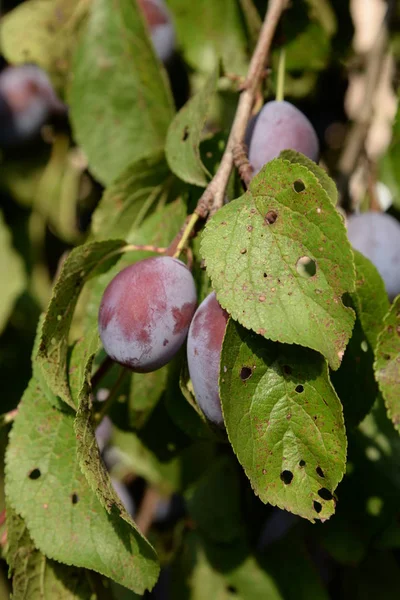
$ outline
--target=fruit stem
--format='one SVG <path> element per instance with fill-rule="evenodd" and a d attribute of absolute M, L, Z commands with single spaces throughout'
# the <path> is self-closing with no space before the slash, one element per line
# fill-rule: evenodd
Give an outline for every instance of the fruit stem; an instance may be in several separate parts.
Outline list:
<path fill-rule="evenodd" d="M 285 48 L 282 48 L 280 52 L 279 57 L 277 77 L 277 82 L 276 101 L 284 101 L 284 92 L 285 76 L 286 54 Z"/>
<path fill-rule="evenodd" d="M 247 126 L 260 84 L 265 75 L 266 60 L 269 53 L 276 29 L 282 14 L 288 5 L 288 0 L 270 0 L 257 43 L 251 59 L 245 83 L 240 96 L 235 116 L 226 147 L 217 171 L 199 200 L 195 211 L 203 220 L 209 214 L 215 213 L 224 203 L 226 190 L 233 167 L 233 149 L 243 143 Z"/>
<path fill-rule="evenodd" d="M 193 213 L 190 218 L 183 232 L 180 240 L 173 255 L 174 258 L 178 258 L 181 253 L 185 247 L 190 236 L 193 230 L 193 229 L 200 217 L 197 213 Z"/>
<path fill-rule="evenodd" d="M 118 392 L 121 385 L 123 381 L 129 372 L 126 368 L 121 367 L 121 369 L 117 379 L 114 385 L 111 389 L 107 398 L 101 405 L 100 410 L 94 414 L 94 421 L 95 425 L 99 424 L 105 416 L 110 410 L 112 406 L 118 397 Z"/>

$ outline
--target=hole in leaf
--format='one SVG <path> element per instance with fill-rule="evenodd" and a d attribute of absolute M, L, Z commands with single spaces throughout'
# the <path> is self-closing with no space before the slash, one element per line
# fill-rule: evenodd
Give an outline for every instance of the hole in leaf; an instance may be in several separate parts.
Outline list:
<path fill-rule="evenodd" d="M 314 510 L 318 513 L 320 513 L 322 510 L 322 506 L 319 502 L 315 501 L 313 502 Z"/>
<path fill-rule="evenodd" d="M 301 460 L 300 459 L 299 464 L 300 467 L 304 467 L 306 464 L 307 463 L 303 460 Z"/>
<path fill-rule="evenodd" d="M 236 595 L 237 593 L 237 588 L 231 585 L 228 585 L 230 586 L 226 586 L 228 587 L 226 588 L 229 593 L 234 594 Z"/>
<path fill-rule="evenodd" d="M 267 278 L 267 273 L 264 272 L 263 277 L 266 278 Z"/>
<path fill-rule="evenodd" d="M 292 368 L 288 365 L 283 365 L 283 367 L 282 367 L 285 374 L 290 375 L 292 372 Z"/>
<path fill-rule="evenodd" d="M 281 474 L 280 477 L 284 484 L 287 485 L 291 483 L 293 479 L 293 474 L 292 472 L 288 470 L 284 470 Z"/>
<path fill-rule="evenodd" d="M 269 210 L 266 214 L 264 218 L 265 222 L 271 225 L 274 224 L 277 219 L 278 215 L 277 212 L 273 210 Z"/>
<path fill-rule="evenodd" d="M 368 345 L 366 341 L 364 339 L 361 343 L 361 349 L 363 352 L 367 352 L 368 350 Z"/>
<path fill-rule="evenodd" d="M 247 380 L 251 377 L 252 373 L 252 369 L 249 367 L 245 366 L 241 369 L 240 373 L 240 377 L 242 381 L 246 381 Z"/>
<path fill-rule="evenodd" d="M 77 504 L 79 499 L 77 494 L 75 493 L 74 492 L 71 496 L 71 500 L 73 505 Z"/>
<path fill-rule="evenodd" d="M 34 469 L 29 472 L 29 477 L 31 480 L 35 480 L 39 479 L 41 475 L 41 471 L 37 468 Z"/>
<path fill-rule="evenodd" d="M 307 279 L 314 276 L 316 273 L 317 267 L 316 262 L 307 256 L 304 256 L 299 258 L 296 264 L 296 269 L 298 274 L 302 277 Z"/>
<path fill-rule="evenodd" d="M 293 184 L 293 188 L 296 193 L 299 193 L 303 192 L 306 188 L 306 187 L 303 181 L 299 179 L 300 180 L 296 180 Z"/>
<path fill-rule="evenodd" d="M 186 141 L 188 139 L 189 135 L 189 127 L 187 126 L 185 126 L 182 137 L 182 141 Z"/>
<path fill-rule="evenodd" d="M 302 393 L 304 390 L 304 386 L 300 384 L 296 386 L 295 391 L 298 393 Z"/>
<path fill-rule="evenodd" d="M 322 499 L 327 500 L 331 500 L 333 497 L 332 493 L 326 488 L 321 488 L 318 492 L 318 494 Z"/>
<path fill-rule="evenodd" d="M 317 474 L 321 477 L 323 478 L 325 477 L 323 471 L 320 466 L 317 466 L 316 469 Z"/>

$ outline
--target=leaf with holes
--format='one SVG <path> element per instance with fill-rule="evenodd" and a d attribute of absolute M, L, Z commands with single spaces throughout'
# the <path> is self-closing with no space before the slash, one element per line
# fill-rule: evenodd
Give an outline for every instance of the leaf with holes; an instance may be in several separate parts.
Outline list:
<path fill-rule="evenodd" d="M 336 206 L 338 202 L 338 191 L 335 182 L 331 179 L 326 171 L 309 158 L 301 153 L 291 150 L 284 150 L 280 153 L 279 158 L 286 160 L 292 163 L 300 164 L 304 166 L 315 175 L 319 182 L 326 192 L 333 205 Z"/>
<path fill-rule="evenodd" d="M 8 505 L 7 510 L 7 561 L 12 572 L 13 600 L 92 600 L 92 591 L 85 570 L 63 565 L 48 558 L 35 548 L 24 521 Z"/>
<path fill-rule="evenodd" d="M 342 304 L 342 295 L 353 290 L 355 278 L 353 256 L 342 219 L 333 206 L 327 194 L 313 174 L 304 166 L 276 159 L 267 164 L 251 182 L 249 190 L 240 198 L 224 206 L 208 223 L 202 237 L 201 250 L 219 302 L 237 321 L 267 338 L 276 341 L 298 344 L 321 352 L 328 360 L 333 370 L 338 368 L 354 324 L 354 311 Z"/>
<path fill-rule="evenodd" d="M 318 354 L 310 350 L 267 341 L 230 319 L 227 327 L 221 355 L 220 391 L 225 423 L 231 444 L 251 483 L 253 489 L 263 502 L 273 504 L 310 520 L 330 518 L 335 509 L 334 492 L 344 473 L 346 454 L 346 438 L 341 404 L 329 380 L 326 361 Z"/>
<path fill-rule="evenodd" d="M 396 429 L 400 432 L 400 294 L 394 301 L 383 322 L 383 328 L 378 338 L 375 355 L 376 359 L 374 366 L 375 372 L 375 376 L 384 399 L 388 413 Z"/>
<path fill-rule="evenodd" d="M 99 349 L 100 342 L 97 328 L 93 328 L 93 330 L 75 341 L 68 351 L 67 364 L 67 368 L 68 384 L 73 402 L 75 407 L 79 407 L 79 397 L 86 378 L 87 368 L 92 365 L 94 357 Z"/>
<path fill-rule="evenodd" d="M 43 325 L 37 354 L 35 360 L 53 393 L 61 398 L 73 408 L 76 408 L 68 383 L 67 365 L 68 343 L 68 334 L 76 304 L 80 293 L 86 281 L 99 274 L 106 271 L 120 256 L 119 250 L 124 246 L 124 242 L 119 240 L 96 242 L 77 247 L 70 254 L 64 263 L 55 286 Z"/>
<path fill-rule="evenodd" d="M 361 322 L 364 333 L 370 347 L 374 352 L 376 345 L 378 336 L 382 328 L 382 322 L 389 309 L 390 305 L 383 280 L 375 266 L 362 254 L 356 250 L 353 250 L 356 270 L 356 289 L 352 296 L 357 314 Z"/>
<path fill-rule="evenodd" d="M 34 544 L 41 552 L 50 558 L 66 564 L 91 569 L 104 575 L 140 594 L 155 584 L 159 570 L 153 549 L 136 530 L 120 517 L 118 508 L 113 506 L 109 515 L 89 485 L 79 467 L 73 415 L 56 410 L 46 400 L 38 383 L 32 379 L 19 407 L 19 411 L 12 430 L 6 456 L 6 496 L 11 507 L 24 519 Z"/>
<path fill-rule="evenodd" d="M 166 157 L 171 170 L 181 179 L 185 182 L 203 187 L 207 184 L 209 173 L 201 161 L 199 148 L 202 137 L 204 126 L 217 85 L 219 69 L 215 69 L 201 90 L 188 101 L 175 117 L 169 128 L 166 143 Z"/>
<path fill-rule="evenodd" d="M 130 0 L 121 0 L 111 3 L 107 0 L 92 0 L 86 28 L 77 46 L 74 58 L 69 99 L 71 120 L 76 139 L 87 155 L 91 171 L 104 184 L 110 183 L 134 161 L 163 146 L 168 126 L 174 113 L 172 98 L 165 73 L 155 55 L 144 21 L 137 3 Z"/>

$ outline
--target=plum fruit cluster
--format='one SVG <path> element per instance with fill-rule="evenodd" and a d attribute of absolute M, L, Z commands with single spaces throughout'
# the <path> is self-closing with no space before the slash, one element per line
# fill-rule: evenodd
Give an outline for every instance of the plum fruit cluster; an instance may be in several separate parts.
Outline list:
<path fill-rule="evenodd" d="M 184 263 L 175 258 L 163 256 L 145 259 L 125 268 L 116 275 L 106 288 L 100 305 L 98 317 L 99 334 L 106 352 L 110 358 L 135 372 L 144 373 L 154 371 L 169 363 L 181 348 L 188 336 L 187 353 L 189 371 L 198 404 L 208 419 L 223 427 L 223 420 L 218 390 L 220 356 L 228 315 L 220 306 L 216 299 L 215 293 L 211 293 L 200 305 L 196 312 L 197 300 L 195 284 L 191 273 Z"/>

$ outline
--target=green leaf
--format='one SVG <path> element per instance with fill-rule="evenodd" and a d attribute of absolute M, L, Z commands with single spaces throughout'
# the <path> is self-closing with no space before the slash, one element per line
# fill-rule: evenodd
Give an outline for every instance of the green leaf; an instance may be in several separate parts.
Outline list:
<path fill-rule="evenodd" d="M 229 0 L 204 0 L 200 2 L 189 2 L 185 0 L 169 0 L 169 5 L 174 16 L 179 45 L 181 46 L 185 60 L 191 67 L 204 73 L 211 73 L 218 65 L 221 57 L 224 69 L 228 72 L 242 75 L 246 75 L 247 65 L 246 47 L 247 42 L 239 8 L 236 2 Z"/>
<path fill-rule="evenodd" d="M 24 521 L 8 505 L 7 510 L 7 540 L 8 544 L 7 555 L 7 561 L 12 571 L 13 589 L 12 600 L 91 600 L 92 592 L 85 571 L 64 565 L 49 559 L 35 548 Z"/>
<path fill-rule="evenodd" d="M 242 520 L 242 514 L 240 500 L 240 483 L 236 464 L 231 457 L 222 457 L 207 469 L 204 475 L 188 492 L 186 496 L 189 513 L 196 523 L 197 527 L 204 536 L 216 542 L 228 543 L 243 535 L 245 530 Z"/>
<path fill-rule="evenodd" d="M 374 352 L 376 345 L 378 336 L 382 327 L 382 322 L 390 306 L 384 283 L 375 266 L 361 253 L 353 249 L 356 272 L 356 289 L 352 296 L 357 314 L 361 322 L 364 333 L 370 347 Z"/>
<path fill-rule="evenodd" d="M 230 320 L 227 327 L 221 355 L 220 390 L 225 423 L 231 444 L 250 481 L 254 491 L 264 503 L 276 505 L 310 520 L 330 518 L 335 509 L 334 492 L 344 473 L 346 453 L 346 438 L 341 404 L 331 385 L 325 360 L 315 352 L 301 348 L 274 343 L 265 340 Z"/>
<path fill-rule="evenodd" d="M 201 250 L 219 302 L 242 325 L 274 341 L 299 344 L 321 352 L 328 360 L 333 370 L 338 368 L 354 324 L 354 312 L 342 304 L 342 294 L 354 289 L 355 276 L 352 253 L 343 222 L 315 175 L 302 165 L 276 159 L 266 165 L 252 181 L 247 193 L 220 209 L 208 223 L 202 237 Z M 302 261 L 308 261 L 315 274 L 302 270 Z"/>
<path fill-rule="evenodd" d="M 11 232 L 8 228 L 4 220 L 2 212 L 0 210 L 0 270 L 1 290 L 0 313 L 0 334 L 6 326 L 11 314 L 16 300 L 26 287 L 26 277 L 22 259 L 13 246 Z"/>
<path fill-rule="evenodd" d="M 335 182 L 331 179 L 326 171 L 313 161 L 306 156 L 298 152 L 288 149 L 290 150 L 284 150 L 280 153 L 279 158 L 287 160 L 291 163 L 299 164 L 304 166 L 315 175 L 319 182 L 326 192 L 333 205 L 336 206 L 338 202 L 338 191 Z"/>
<path fill-rule="evenodd" d="M 94 357 L 99 348 L 100 341 L 97 328 L 75 341 L 69 350 L 67 361 L 67 367 L 68 385 L 75 408 L 79 406 L 79 399 L 85 380 L 88 364 L 92 365 Z"/>
<path fill-rule="evenodd" d="M 116 238 L 125 239 L 130 231 L 139 228 L 152 209 L 159 203 L 164 203 L 171 200 L 170 194 L 174 177 L 170 174 L 163 152 L 158 152 L 139 160 L 130 165 L 106 190 L 92 217 L 92 233 L 97 240 Z"/>
<path fill-rule="evenodd" d="M 72 398 L 68 383 L 67 365 L 68 343 L 68 334 L 77 301 L 84 284 L 87 280 L 107 270 L 120 256 L 119 250 L 124 246 L 124 242 L 119 240 L 95 242 L 77 247 L 70 254 L 64 263 L 61 270 L 44 320 L 36 361 L 53 393 L 58 396 L 73 408 L 76 407 Z"/>
<path fill-rule="evenodd" d="M 73 415 L 54 409 L 45 398 L 39 385 L 33 378 L 23 398 L 11 434 L 6 457 L 6 494 L 10 505 L 25 521 L 34 544 L 41 552 L 50 558 L 67 564 L 94 570 L 139 593 L 153 586 L 158 576 L 158 569 L 153 549 L 137 532 L 120 517 L 118 509 L 112 507 L 111 514 L 107 513 L 90 487 L 79 467 Z"/>
<path fill-rule="evenodd" d="M 12 64 L 35 63 L 45 70 L 52 79 L 54 85 L 59 88 L 64 85 L 70 64 L 70 53 L 76 42 L 77 31 L 84 12 L 80 7 L 78 11 L 79 0 L 27 0 L 2 17 L 0 32 L 2 47 L 2 52 L 7 61 Z"/>
<path fill-rule="evenodd" d="M 91 172 L 104 184 L 110 183 L 133 162 L 162 147 L 169 123 L 173 116 L 173 102 L 164 71 L 156 57 L 142 16 L 136 2 L 121 0 L 112 4 L 107 0 L 93 0 L 86 29 L 81 38 L 74 56 L 72 81 L 69 96 L 71 121 L 76 139 L 87 155 Z"/>
<path fill-rule="evenodd" d="M 388 413 L 396 429 L 400 432 L 400 294 L 394 301 L 383 322 L 383 328 L 378 338 L 376 349 L 375 376 L 384 399 Z"/>
<path fill-rule="evenodd" d="M 166 145 L 166 158 L 171 169 L 181 180 L 204 188 L 207 184 L 209 173 L 201 161 L 199 148 L 202 137 L 204 126 L 217 85 L 219 69 L 215 69 L 199 92 L 190 99 L 174 118 L 168 130 Z"/>

